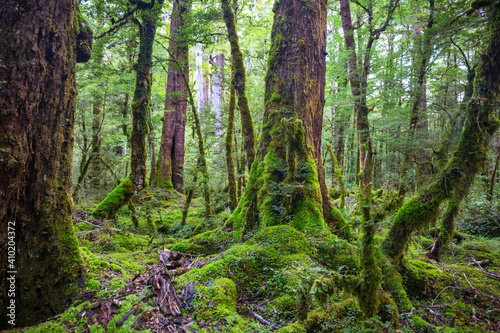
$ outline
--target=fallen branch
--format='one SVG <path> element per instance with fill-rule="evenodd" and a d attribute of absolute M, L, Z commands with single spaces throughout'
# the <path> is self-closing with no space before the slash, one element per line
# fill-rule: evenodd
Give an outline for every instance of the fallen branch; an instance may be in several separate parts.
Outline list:
<path fill-rule="evenodd" d="M 116 326 L 121 326 L 126 320 L 129 317 L 135 312 L 135 308 L 133 306 L 132 309 L 126 313 L 116 322 Z"/>
<path fill-rule="evenodd" d="M 278 327 L 274 325 L 270 322 L 265 319 L 254 312 L 249 308 L 247 308 L 248 311 L 251 316 L 263 324 L 267 326 L 273 327 L 271 328 L 277 331 Z"/>
<path fill-rule="evenodd" d="M 109 229 L 118 232 L 126 234 L 129 234 L 133 236 L 140 236 L 135 234 L 134 234 L 127 231 L 124 231 L 120 229 L 105 226 L 101 226 L 99 225 L 93 224 L 87 221 L 81 221 L 83 222 L 90 225 L 100 229 Z"/>

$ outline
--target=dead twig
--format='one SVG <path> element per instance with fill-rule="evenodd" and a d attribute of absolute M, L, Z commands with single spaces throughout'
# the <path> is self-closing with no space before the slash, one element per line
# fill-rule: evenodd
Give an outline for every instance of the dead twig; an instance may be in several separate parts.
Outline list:
<path fill-rule="evenodd" d="M 274 325 L 270 322 L 265 319 L 254 312 L 249 308 L 247 308 L 248 311 L 251 316 L 263 324 L 267 326 L 269 326 L 276 330 L 278 329 L 278 327 Z"/>

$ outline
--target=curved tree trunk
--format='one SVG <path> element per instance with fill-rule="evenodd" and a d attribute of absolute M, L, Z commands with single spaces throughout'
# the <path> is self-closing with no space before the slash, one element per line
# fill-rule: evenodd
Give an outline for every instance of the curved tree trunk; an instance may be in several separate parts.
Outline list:
<path fill-rule="evenodd" d="M 170 35 L 169 48 L 171 53 L 169 63 L 167 78 L 167 86 L 165 104 L 165 111 L 163 119 L 163 124 L 161 145 L 159 154 L 158 169 L 156 181 L 156 185 L 161 187 L 168 188 L 172 187 L 181 192 L 183 192 L 184 150 L 187 101 L 187 91 L 186 84 L 182 78 L 181 71 L 185 73 L 187 78 L 189 78 L 188 47 L 184 40 L 181 32 L 184 27 L 184 21 L 183 16 L 190 11 L 190 1 L 182 0 L 174 0 L 170 28 Z"/>
<path fill-rule="evenodd" d="M 313 234 L 319 234 L 327 228 L 323 216 L 321 188 L 316 167 L 315 140 L 318 136 L 314 123 L 323 112 L 325 80 L 326 14 L 326 0 L 306 1 L 283 0 L 275 3 L 275 15 L 272 33 L 272 45 L 266 78 L 265 109 L 260 147 L 253 163 L 245 191 L 236 209 L 226 224 L 234 226 L 236 240 L 246 239 L 249 232 L 272 225 L 289 224 L 298 229 Z"/>
<path fill-rule="evenodd" d="M 51 316 L 63 310 L 70 296 L 77 294 L 84 285 L 86 270 L 80 254 L 72 222 L 72 204 L 71 183 L 74 131 L 76 87 L 75 76 L 77 61 L 86 62 L 90 57 L 92 41 L 92 31 L 79 12 L 77 2 L 73 0 L 28 0 L 23 5 L 23 11 L 17 1 L 3 1 L 0 13 L 0 145 L 0 242 L 0 289 L 0 328 L 28 325 Z M 13 300 L 15 308 L 15 318 L 7 317 L 7 306 L 11 306 Z M 14 291 L 8 278 L 15 278 Z"/>
<path fill-rule="evenodd" d="M 476 70 L 473 96 L 467 105 L 465 125 L 462 131 L 457 149 L 445 167 L 422 193 L 408 200 L 398 212 L 395 217 L 389 233 L 382 245 L 385 253 L 395 261 L 400 261 L 414 231 L 419 230 L 437 217 L 440 205 L 444 200 L 456 197 L 454 205 L 458 206 L 472 184 L 474 177 L 484 166 L 487 159 L 489 141 L 499 126 L 500 121 L 494 117 L 495 105 L 499 95 L 500 79 L 500 5 L 496 2 L 485 9 L 489 18 L 487 30 L 484 34 L 486 38 L 485 49 L 479 60 Z"/>
<path fill-rule="evenodd" d="M 247 160 L 247 169 L 250 171 L 255 155 L 255 136 L 252 115 L 248 103 L 248 99 L 246 95 L 246 72 L 243 59 L 243 54 L 241 51 L 239 44 L 239 39 L 237 34 L 236 23 L 233 10 L 229 4 L 229 0 L 222 0 L 221 2 L 225 21 L 228 32 L 228 38 L 231 46 L 232 64 L 234 72 L 234 85 L 238 99 L 238 104 L 240 115 L 243 137 L 243 143 Z"/>

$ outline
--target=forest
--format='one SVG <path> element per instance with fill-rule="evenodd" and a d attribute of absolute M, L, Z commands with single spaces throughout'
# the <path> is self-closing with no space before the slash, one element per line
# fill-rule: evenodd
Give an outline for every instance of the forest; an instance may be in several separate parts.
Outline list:
<path fill-rule="evenodd" d="M 500 332 L 500 132 L 500 0 L 0 0 L 0 330 L 7 332 L 266 332 L 289 333 L 342 332 Z"/>

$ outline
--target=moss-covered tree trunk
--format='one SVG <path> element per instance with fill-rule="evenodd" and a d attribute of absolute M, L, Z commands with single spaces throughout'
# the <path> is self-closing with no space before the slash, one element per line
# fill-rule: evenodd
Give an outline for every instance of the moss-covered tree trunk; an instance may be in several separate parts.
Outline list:
<path fill-rule="evenodd" d="M 484 168 L 487 158 L 489 142 L 494 133 L 500 125 L 500 121 L 494 117 L 495 106 L 498 101 L 500 82 L 500 4 L 496 2 L 486 8 L 488 20 L 487 28 L 484 34 L 485 40 L 485 48 L 477 64 L 472 97 L 467 104 L 465 124 L 462 131 L 457 149 L 444 168 L 420 194 L 411 198 L 398 211 L 395 217 L 389 233 L 383 243 L 383 251 L 395 261 L 399 261 L 410 240 L 412 233 L 420 229 L 435 219 L 439 211 L 440 204 L 446 199 L 453 200 L 449 210 L 453 213 L 453 206 L 458 206 L 470 187 L 476 174 Z M 450 239 L 451 235 L 440 235 L 441 239 Z"/>
<path fill-rule="evenodd" d="M 76 84 L 75 80 L 76 62 L 86 62 L 90 57 L 92 41 L 92 31 L 79 12 L 77 2 L 73 0 L 47 1 L 28 0 L 22 3 L 11 1 L 2 2 L 0 13 L 0 155 L 0 266 L 0 328 L 28 325 L 51 316 L 63 310 L 70 297 L 78 293 L 83 286 L 86 272 L 79 250 L 72 222 L 72 206 L 71 181 L 74 135 Z M 13 300 L 15 308 L 15 321 L 7 323 L 14 318 L 6 316 Z M 6 280 L 12 277 L 16 280 Z"/>
<path fill-rule="evenodd" d="M 373 7 L 368 12 L 368 20 L 370 33 L 365 47 L 363 60 L 358 63 L 354 37 L 354 29 L 352 24 L 349 0 L 340 0 L 341 17 L 344 34 L 345 45 L 349 55 L 348 63 L 349 77 L 354 106 L 359 145 L 358 164 L 359 195 L 363 224 L 363 233 L 361 243 L 361 254 L 360 263 L 363 282 L 362 290 L 359 294 L 361 308 L 369 318 L 377 312 L 379 300 L 377 296 L 382 280 L 381 270 L 376 261 L 374 240 L 376 229 L 376 219 L 371 210 L 372 202 L 373 170 L 373 154 L 369 123 L 366 91 L 368 86 L 368 77 L 371 65 L 371 51 L 374 44 L 387 27 L 398 4 L 398 0 L 391 0 L 387 8 L 387 16 L 383 25 L 376 29 L 372 26 L 373 18 Z"/>
<path fill-rule="evenodd" d="M 188 46 L 182 31 L 184 28 L 184 15 L 190 11 L 190 0 L 175 0 L 173 6 L 170 27 L 170 34 L 169 47 L 171 54 L 168 68 L 165 107 L 165 111 L 163 119 L 162 138 L 160 147 L 156 185 L 161 187 L 168 188 L 172 187 L 181 192 L 183 191 L 184 150 L 187 101 L 187 86 L 182 77 L 181 72 L 182 70 L 189 79 Z"/>
<path fill-rule="evenodd" d="M 149 130 L 148 121 L 150 104 L 152 77 L 151 69 L 152 67 L 152 54 L 157 21 L 160 17 L 163 1 L 153 1 L 150 5 L 142 6 L 139 12 L 140 20 L 134 20 L 135 24 L 138 26 L 140 39 L 138 60 L 135 66 L 136 72 L 136 78 L 134 95 L 132 103 L 132 128 L 130 140 L 131 150 L 131 173 L 104 199 L 92 213 L 93 218 L 105 218 L 112 217 L 117 210 L 122 206 L 129 203 L 130 198 L 136 193 L 142 190 L 146 185 L 147 158 L 148 156 L 146 148 L 146 136 Z M 128 206 L 133 210 L 133 203 Z"/>
<path fill-rule="evenodd" d="M 153 5 L 140 11 L 140 17 L 141 21 L 136 22 L 139 28 L 139 39 L 140 37 L 138 60 L 135 67 L 136 71 L 136 81 L 134 95 L 132 103 L 132 122 L 131 145 L 131 173 L 130 177 L 134 185 L 134 190 L 137 192 L 143 189 L 146 184 L 147 159 L 146 140 L 146 136 L 148 132 L 148 116 L 150 105 L 152 77 L 151 71 L 152 65 L 152 58 L 154 39 L 156 32 L 157 21 L 160 17 L 163 0 L 159 0 L 150 4 Z"/>
<path fill-rule="evenodd" d="M 234 84 L 232 84 L 230 90 L 230 97 L 228 115 L 228 122 L 226 134 L 226 139 L 225 143 L 226 151 L 226 162 L 228 173 L 228 192 L 230 200 L 230 206 L 232 210 L 236 209 L 238 201 L 237 194 L 237 186 L 236 181 L 234 160 L 233 153 L 233 144 L 234 131 L 236 99 L 235 92 Z M 233 79 L 234 81 L 234 74 Z"/>
<path fill-rule="evenodd" d="M 227 223 L 233 226 L 236 240 L 246 239 L 251 232 L 273 225 L 289 224 L 298 229 L 313 234 L 321 233 L 327 226 L 323 217 L 322 197 L 315 159 L 315 139 L 317 135 L 314 123 L 323 112 L 325 79 L 326 17 L 326 0 L 306 1 L 282 0 L 275 3 L 274 10 L 275 14 L 271 37 L 272 41 L 266 77 L 265 109 L 260 146 L 250 172 L 248 183 L 236 209 Z"/>
<path fill-rule="evenodd" d="M 243 54 L 240 49 L 236 26 L 236 22 L 233 10 L 230 5 L 228 0 L 221 0 L 224 19 L 228 33 L 228 37 L 231 47 L 232 64 L 234 72 L 234 85 L 238 99 L 238 104 L 240 115 L 243 137 L 243 143 L 246 155 L 247 169 L 250 170 L 255 156 L 255 137 L 252 114 L 250 110 L 246 93 L 246 70 L 244 64 Z"/>
<path fill-rule="evenodd" d="M 345 207 L 345 198 L 346 192 L 341 171 L 335 154 L 331 145 L 331 144 L 327 143 L 327 147 L 332 160 L 332 167 L 336 176 L 338 180 L 341 193 L 340 204 L 339 208 L 342 209 Z"/>

